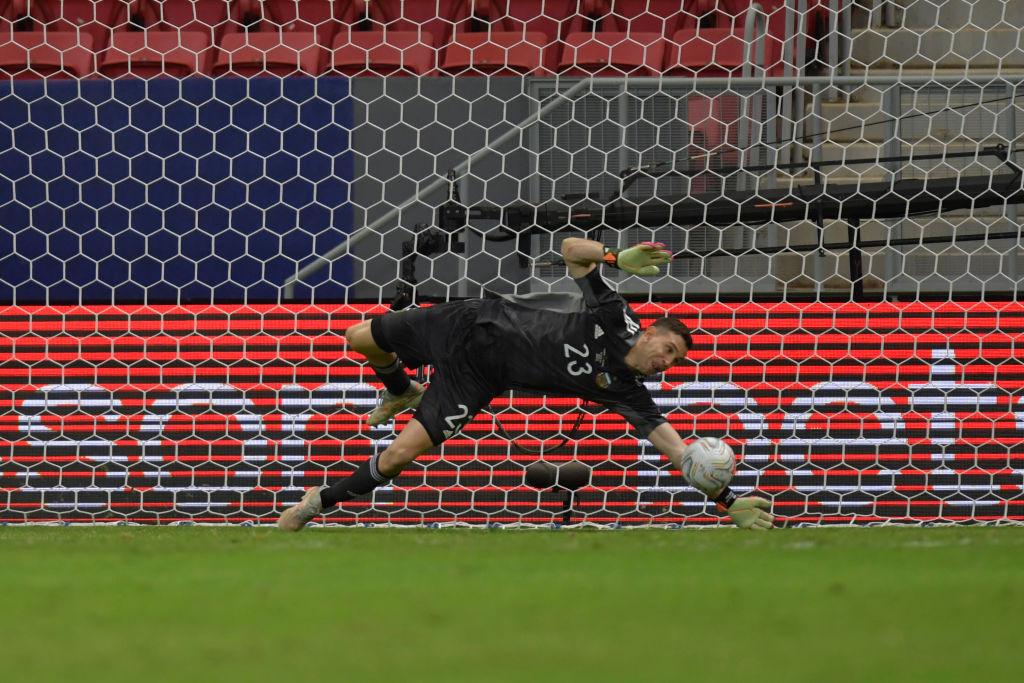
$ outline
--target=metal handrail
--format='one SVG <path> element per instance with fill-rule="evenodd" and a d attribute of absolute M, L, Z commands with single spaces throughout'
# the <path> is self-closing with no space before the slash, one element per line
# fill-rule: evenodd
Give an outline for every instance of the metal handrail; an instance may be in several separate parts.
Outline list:
<path fill-rule="evenodd" d="M 764 70 L 768 24 L 768 18 L 761 5 L 753 2 L 746 13 L 745 19 L 744 34 L 745 47 L 744 52 L 744 63 L 741 72 L 743 78 L 750 78 L 756 63 L 761 66 L 762 76 L 766 74 Z M 750 124 L 748 116 L 740 116 L 737 134 L 737 142 L 745 163 L 752 147 L 750 143 Z M 761 107 L 760 98 L 754 98 L 753 102 L 745 104 L 759 112 Z M 756 44 L 756 53 L 754 50 Z"/>
<path fill-rule="evenodd" d="M 764 65 L 765 55 L 768 17 L 761 5 L 757 3 L 752 3 L 745 15 L 744 38 L 745 45 L 744 56 L 744 62 L 741 72 L 743 77 L 747 78 L 751 77 L 755 63 Z M 752 49 L 757 45 L 756 54 Z"/>

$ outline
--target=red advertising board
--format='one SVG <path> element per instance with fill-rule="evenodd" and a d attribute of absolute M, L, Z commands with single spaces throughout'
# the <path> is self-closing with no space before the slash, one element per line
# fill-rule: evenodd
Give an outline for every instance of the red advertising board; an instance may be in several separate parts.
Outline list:
<path fill-rule="evenodd" d="M 334 482 L 393 439 L 395 424 L 370 429 L 363 420 L 376 401 L 377 384 L 345 347 L 343 331 L 356 321 L 387 312 L 382 306 L 304 305 L 287 306 L 7 307 L 0 314 L 0 522 L 271 523 L 310 486 Z M 726 438 L 742 460 L 732 487 L 770 497 L 783 523 L 984 522 L 1024 519 L 1024 306 L 1016 302 L 917 304 L 644 304 L 636 307 L 643 320 L 675 314 L 696 329 L 692 363 L 648 384 L 656 400 L 682 436 L 708 435 Z M 337 523 L 449 524 L 590 522 L 600 524 L 716 524 L 723 518 L 616 415 L 574 400 L 512 394 L 499 398 L 458 437 L 416 461 L 390 486 L 332 511 L 325 521 Z M 590 479 L 566 508 L 566 493 L 525 486 L 523 468 L 539 459 L 559 463 L 575 459 L 590 466 Z"/>

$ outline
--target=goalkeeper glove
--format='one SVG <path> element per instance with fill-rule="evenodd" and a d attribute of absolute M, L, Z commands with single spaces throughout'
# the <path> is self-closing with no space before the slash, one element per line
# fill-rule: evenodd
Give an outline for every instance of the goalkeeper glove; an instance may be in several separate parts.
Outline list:
<path fill-rule="evenodd" d="M 758 497 L 738 497 L 730 488 L 725 487 L 714 498 L 720 509 L 728 511 L 733 522 L 740 528 L 746 529 L 763 530 L 772 528 L 773 517 L 768 511 L 771 505 L 768 500 Z"/>
<path fill-rule="evenodd" d="M 624 250 L 605 248 L 604 263 L 631 274 L 649 276 L 659 275 L 660 270 L 657 264 L 664 264 L 672 260 L 672 253 L 665 249 L 665 244 L 645 242 Z"/>
<path fill-rule="evenodd" d="M 773 517 L 768 511 L 771 505 L 768 500 L 758 497 L 742 497 L 736 499 L 727 510 L 732 520 L 741 529 L 765 530 L 772 528 Z"/>

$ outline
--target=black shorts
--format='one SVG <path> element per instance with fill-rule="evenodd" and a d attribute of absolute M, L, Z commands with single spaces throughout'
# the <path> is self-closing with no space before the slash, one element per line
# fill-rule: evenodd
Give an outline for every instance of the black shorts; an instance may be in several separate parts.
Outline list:
<path fill-rule="evenodd" d="M 480 300 L 461 301 L 389 313 L 372 321 L 371 332 L 377 346 L 386 351 L 396 353 L 406 366 L 413 369 L 430 364 L 434 369 L 426 392 L 414 416 L 423 425 L 435 446 L 454 436 L 482 409 L 506 389 L 498 345 L 487 329 L 475 324 Z"/>

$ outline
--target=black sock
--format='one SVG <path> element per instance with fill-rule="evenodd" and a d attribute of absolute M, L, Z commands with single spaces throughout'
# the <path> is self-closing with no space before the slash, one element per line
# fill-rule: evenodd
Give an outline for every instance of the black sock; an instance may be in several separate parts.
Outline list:
<path fill-rule="evenodd" d="M 362 464 L 348 477 L 324 490 L 320 494 L 324 510 L 340 502 L 351 500 L 357 497 L 370 492 L 376 488 L 389 482 L 390 478 L 381 474 L 377 468 L 378 455 L 375 454 Z"/>
<path fill-rule="evenodd" d="M 403 364 L 397 358 L 390 366 L 384 367 L 378 367 L 371 364 L 370 366 L 388 391 L 393 395 L 400 395 L 405 393 L 412 384 Z"/>

